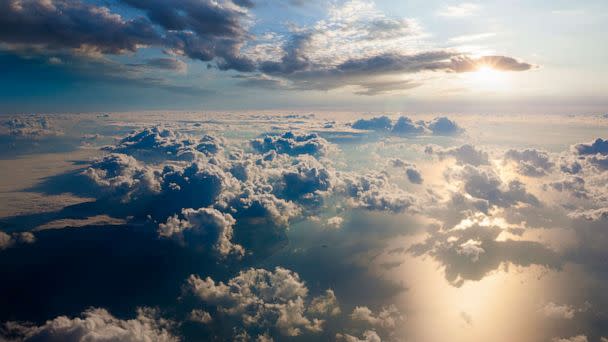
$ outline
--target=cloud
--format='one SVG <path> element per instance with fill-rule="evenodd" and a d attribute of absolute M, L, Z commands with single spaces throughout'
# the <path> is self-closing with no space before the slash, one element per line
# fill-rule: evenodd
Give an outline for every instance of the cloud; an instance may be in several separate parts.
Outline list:
<path fill-rule="evenodd" d="M 4 232 L 0 231 L 0 251 L 9 247 L 13 244 L 13 240 L 12 237 Z"/>
<path fill-rule="evenodd" d="M 15 244 L 20 243 L 30 244 L 35 243 L 36 239 L 33 233 L 29 232 L 19 232 L 10 234 L 0 231 L 0 251 L 7 249 L 14 246 Z"/>
<path fill-rule="evenodd" d="M 386 116 L 381 116 L 368 119 L 360 119 L 351 124 L 351 127 L 357 129 L 384 132 L 389 132 L 395 135 L 414 135 L 431 134 L 439 136 L 454 136 L 464 133 L 464 129 L 459 126 L 456 122 L 446 117 L 439 117 L 427 122 L 421 120 L 416 122 L 407 117 L 400 116 L 394 124 L 390 118 Z"/>
<path fill-rule="evenodd" d="M 64 135 L 63 131 L 55 126 L 54 121 L 45 116 L 31 115 L 22 115 L 24 116 L 15 117 L 3 121 L 1 125 L 8 129 L 8 134 L 19 137 L 40 137 Z"/>
<path fill-rule="evenodd" d="M 427 145 L 425 148 L 425 153 L 438 156 L 442 159 L 449 157 L 454 158 L 459 165 L 473 165 L 471 166 L 489 165 L 489 158 L 487 152 L 480 150 L 469 144 L 466 144 L 459 147 L 445 148 L 434 145 Z"/>
<path fill-rule="evenodd" d="M 124 320 L 115 317 L 106 310 L 99 308 L 92 308 L 82 312 L 82 317 L 71 318 L 64 316 L 60 316 L 48 321 L 42 325 L 37 326 L 15 322 L 8 322 L 4 324 L 4 330 L 9 332 L 10 336 L 17 336 L 20 340 L 35 341 L 89 341 L 93 342 L 112 341 L 139 342 L 155 341 L 164 342 L 175 342 L 181 340 L 176 336 L 172 334 L 173 322 L 159 317 L 156 310 L 149 308 L 141 308 L 137 310 L 137 318 Z"/>
<path fill-rule="evenodd" d="M 136 131 L 134 131 L 119 141 L 116 146 L 110 146 L 103 148 L 108 151 L 133 155 L 154 156 L 169 159 L 175 158 L 185 160 L 194 160 L 197 154 L 202 153 L 209 155 L 214 155 L 222 151 L 224 142 L 223 139 L 213 136 L 207 135 L 197 138 L 165 128 L 159 126 L 155 126 Z"/>
<path fill-rule="evenodd" d="M 604 155 L 608 155 L 608 141 L 601 138 L 597 138 L 596 140 L 590 143 L 585 143 L 577 144 L 573 146 L 573 150 L 576 154 L 581 155 L 593 155 L 597 154 Z"/>
<path fill-rule="evenodd" d="M 266 137 L 252 140 L 251 144 L 253 148 L 260 152 L 276 151 L 278 153 L 284 153 L 290 155 L 297 155 L 306 154 L 320 156 L 326 155 L 330 148 L 330 143 L 326 140 L 315 133 L 305 134 L 290 131 L 277 136 L 266 135 Z"/>
<path fill-rule="evenodd" d="M 464 17 L 471 16 L 475 14 L 479 11 L 480 7 L 479 5 L 472 3 L 463 3 L 456 5 L 448 5 L 443 8 L 438 14 L 445 17 Z"/>
<path fill-rule="evenodd" d="M 447 281 L 454 286 L 460 287 L 468 280 L 479 281 L 489 273 L 497 269 L 504 263 L 523 266 L 538 265 L 553 269 L 559 269 L 563 262 L 561 256 L 541 243 L 530 241 L 516 241 L 508 239 L 503 241 L 498 239 L 503 229 L 493 226 L 483 226 L 476 224 L 463 229 L 451 229 L 435 231 L 427 240 L 422 243 L 413 245 L 408 251 L 415 255 L 421 255 L 428 254 L 441 263 L 445 268 L 445 276 Z"/>
<path fill-rule="evenodd" d="M 153 58 L 146 60 L 145 65 L 147 66 L 165 70 L 172 71 L 180 73 L 186 73 L 188 68 L 187 64 L 179 59 L 173 58 Z"/>
<path fill-rule="evenodd" d="M 256 19 L 251 11 L 252 1 L 179 0 L 170 2 L 159 0 L 122 0 L 103 6 L 77 0 L 36 0 L 32 1 L 10 0 L 0 7 L 0 41 L 8 52 L 29 58 L 34 57 L 65 72 L 82 73 L 93 79 L 117 82 L 124 80 L 140 85 L 160 88 L 183 94 L 200 94 L 205 91 L 196 87 L 175 85 L 175 80 L 149 76 L 156 69 L 185 73 L 187 65 L 176 56 L 209 63 L 208 67 L 242 72 L 240 84 L 261 86 L 269 89 L 328 90 L 351 86 L 355 94 L 368 96 L 406 90 L 419 86 L 423 83 L 413 79 L 404 79 L 403 75 L 427 72 L 467 72 L 477 70 L 481 64 L 505 71 L 522 71 L 532 69 L 532 65 L 507 56 L 486 56 L 477 58 L 455 51 L 441 49 L 429 50 L 420 24 L 414 19 L 391 16 L 379 11 L 372 1 L 354 0 L 329 5 L 326 17 L 308 26 L 256 35 Z M 165 55 L 142 59 L 134 54 L 145 48 L 155 48 Z M 450 13 L 464 13 L 471 10 L 469 4 L 450 8 Z M 110 57 L 116 55 L 129 55 L 134 61 L 124 64 Z"/>
<path fill-rule="evenodd" d="M 192 321 L 204 324 L 208 324 L 212 322 L 214 320 L 213 319 L 209 312 L 202 310 L 198 309 L 194 309 L 190 312 L 189 319 Z"/>
<path fill-rule="evenodd" d="M 480 255 L 485 253 L 485 250 L 481 246 L 482 242 L 477 240 L 469 239 L 469 240 L 459 245 L 456 250 L 459 255 L 463 255 L 468 257 L 474 262 L 478 261 Z"/>
<path fill-rule="evenodd" d="M 250 269 L 242 271 L 226 283 L 216 282 L 211 278 L 202 279 L 195 275 L 190 276 L 185 289 L 197 297 L 207 305 L 215 306 L 217 310 L 227 315 L 237 317 L 245 327 L 253 325 L 258 329 L 277 328 L 284 336 L 299 336 L 305 331 L 315 333 L 321 332 L 324 320 L 308 316 L 307 314 L 325 315 L 334 313 L 336 303 L 331 303 L 335 299 L 332 292 L 326 292 L 325 297 L 319 297 L 312 299 L 308 311 L 305 302 L 308 296 L 308 289 L 297 273 L 277 266 L 274 271 L 270 271 L 262 269 Z M 329 300 L 330 304 L 322 303 Z"/>
<path fill-rule="evenodd" d="M 544 176 L 552 170 L 555 165 L 551 160 L 547 152 L 541 151 L 534 149 L 516 150 L 512 149 L 505 152 L 505 160 L 515 162 L 517 166 L 517 170 L 520 174 L 532 177 L 539 177 Z"/>
<path fill-rule="evenodd" d="M 346 196 L 350 197 L 350 203 L 352 206 L 372 210 L 395 212 L 402 212 L 408 209 L 414 210 L 417 205 L 417 199 L 410 194 L 392 184 L 386 174 L 377 172 L 360 175 L 356 174 L 344 174 L 342 180 L 343 183 L 342 188 Z"/>
<path fill-rule="evenodd" d="M 435 135 L 444 136 L 448 136 L 459 135 L 465 131 L 454 121 L 446 117 L 438 117 L 427 123 L 427 128 Z"/>
<path fill-rule="evenodd" d="M 160 43 L 162 38 L 149 21 L 143 18 L 126 19 L 104 7 L 100 7 L 84 2 L 70 0 L 54 1 L 36 0 L 30 1 L 11 0 L 3 2 L 0 6 L 0 42 L 12 44 L 25 44 L 44 47 L 53 50 L 65 48 L 102 53 L 120 54 L 128 52 L 135 52 L 139 46 L 155 45 Z"/>
<path fill-rule="evenodd" d="M 389 161 L 391 166 L 397 168 L 405 168 L 405 174 L 409 182 L 415 184 L 422 184 L 423 180 L 422 176 L 416 166 L 416 165 L 406 162 L 398 158 L 394 158 Z"/>
<path fill-rule="evenodd" d="M 83 174 L 96 184 L 106 190 L 119 197 L 124 201 L 128 201 L 153 194 L 160 193 L 161 189 L 161 174 L 160 170 L 153 169 L 141 163 L 134 158 L 124 154 L 110 154 L 92 163 L 90 167 L 83 171 Z"/>
<path fill-rule="evenodd" d="M 369 119 L 359 119 L 350 125 L 356 129 L 378 131 L 389 131 L 392 127 L 392 122 L 390 118 L 386 116 L 379 116 L 381 117 L 376 117 Z"/>
<path fill-rule="evenodd" d="M 576 335 L 578 336 L 573 336 L 569 338 L 557 338 L 557 337 L 552 339 L 553 342 L 588 342 L 588 338 L 584 335 Z"/>
<path fill-rule="evenodd" d="M 365 330 L 361 338 L 359 338 L 355 336 L 347 334 L 342 334 L 340 333 L 336 334 L 336 340 L 340 341 L 351 342 L 380 342 L 382 341 L 380 337 L 375 331 L 371 330 Z"/>
<path fill-rule="evenodd" d="M 571 306 L 567 305 L 562 305 L 556 304 L 552 302 L 548 302 L 542 309 L 544 315 L 551 318 L 555 318 L 572 319 L 576 313 L 576 309 Z"/>
<path fill-rule="evenodd" d="M 395 328 L 398 324 L 404 320 L 404 319 L 399 310 L 393 305 L 389 305 L 391 306 L 381 308 L 378 314 L 374 314 L 372 310 L 367 307 L 363 306 L 357 306 L 353 311 L 349 317 L 354 321 L 362 322 L 372 326 L 384 328 L 391 329 Z"/>
<path fill-rule="evenodd" d="M 417 184 L 421 184 L 423 183 L 423 179 L 420 173 L 414 166 L 411 166 L 406 169 L 406 175 L 408 179 L 411 183 Z"/>
<path fill-rule="evenodd" d="M 500 207 L 509 207 L 520 203 L 536 206 L 540 205 L 539 200 L 533 195 L 526 191 L 525 184 L 518 180 L 512 180 L 505 184 L 496 173 L 492 169 L 483 167 L 476 167 L 469 165 L 465 165 L 464 167 L 448 175 L 450 179 L 462 182 L 462 190 L 474 198 L 485 200 L 492 205 Z"/>
<path fill-rule="evenodd" d="M 426 123 L 422 122 L 414 123 L 410 118 L 401 116 L 397 120 L 392 128 L 392 133 L 398 135 L 413 135 L 422 134 L 427 132 Z"/>
<path fill-rule="evenodd" d="M 327 289 L 324 295 L 313 298 L 308 308 L 308 310 L 310 313 L 318 315 L 333 316 L 340 315 L 341 311 L 337 298 L 335 295 L 333 290 Z"/>
<path fill-rule="evenodd" d="M 331 228 L 337 229 L 341 227 L 344 221 L 344 220 L 342 217 L 338 216 L 333 216 L 335 217 L 328 218 L 325 225 Z"/>
<path fill-rule="evenodd" d="M 240 245 L 232 243 L 233 226 L 236 222 L 232 216 L 211 208 L 201 208 L 199 209 L 182 209 L 181 215 L 185 219 L 180 219 L 178 215 L 173 216 L 167 219 L 166 223 L 160 223 L 158 230 L 159 235 L 163 237 L 173 237 L 194 244 L 200 244 L 211 247 L 216 252 L 223 257 L 233 254 L 241 257 L 244 253 L 244 249 Z"/>

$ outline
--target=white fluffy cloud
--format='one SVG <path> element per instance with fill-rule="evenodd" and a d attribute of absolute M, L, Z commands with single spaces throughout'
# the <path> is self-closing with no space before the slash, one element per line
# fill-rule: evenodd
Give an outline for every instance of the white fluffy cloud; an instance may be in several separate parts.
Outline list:
<path fill-rule="evenodd" d="M 358 174 L 344 174 L 342 179 L 344 192 L 350 199 L 350 203 L 354 206 L 370 210 L 374 210 L 396 212 L 402 212 L 408 209 L 416 207 L 417 203 L 415 197 L 391 183 L 386 173 L 375 172 L 362 175 Z"/>
<path fill-rule="evenodd" d="M 382 307 L 378 313 L 376 314 L 366 306 L 357 306 L 353 311 L 350 316 L 352 320 L 361 322 L 366 323 L 372 326 L 384 328 L 391 329 L 395 328 L 398 323 L 404 320 L 404 319 L 399 310 L 393 305 L 391 305 L 386 307 Z"/>
<path fill-rule="evenodd" d="M 138 309 L 136 318 L 125 320 L 119 319 L 110 314 L 107 310 L 99 308 L 93 308 L 83 312 L 82 317 L 71 318 L 64 316 L 60 316 L 48 321 L 42 325 L 36 326 L 14 322 L 5 323 L 4 329 L 12 336 L 17 336 L 19 340 L 32 341 L 79 341 L 102 342 L 113 341 L 136 342 L 148 342 L 152 341 L 165 342 L 175 342 L 181 340 L 171 333 L 173 322 L 160 318 L 155 310 L 148 308 L 142 308 Z"/>
<path fill-rule="evenodd" d="M 251 269 L 243 271 L 226 283 L 216 282 L 211 278 L 202 279 L 195 275 L 191 275 L 187 282 L 186 289 L 208 305 L 215 306 L 218 312 L 236 317 L 246 326 L 254 325 L 258 328 L 276 328 L 285 336 L 297 336 L 305 332 L 316 333 L 322 331 L 324 320 L 317 317 L 339 313 L 338 303 L 332 291 L 328 291 L 322 296 L 312 299 L 307 307 L 308 289 L 297 273 L 277 266 L 274 271 L 270 271 L 262 269 Z"/>
<path fill-rule="evenodd" d="M 284 153 L 292 156 L 305 154 L 318 156 L 322 156 L 327 154 L 331 147 L 329 142 L 315 133 L 310 133 L 308 134 L 289 131 L 277 136 L 268 135 L 262 138 L 252 140 L 251 143 L 252 147 L 258 151 L 264 153 L 270 151 L 275 151 L 278 153 Z"/>
<path fill-rule="evenodd" d="M 138 154 L 154 156 L 154 154 L 167 159 L 175 159 L 192 160 L 200 153 L 211 155 L 217 154 L 222 150 L 224 141 L 220 138 L 210 135 L 204 135 L 198 138 L 164 127 L 159 126 L 155 126 L 133 132 L 120 140 L 116 146 L 109 146 L 104 149 L 112 152 L 130 154 Z"/>
<path fill-rule="evenodd" d="M 159 235 L 165 237 L 175 237 L 181 240 L 187 239 L 189 243 L 208 245 L 216 252 L 220 255 L 224 257 L 230 254 L 240 255 L 244 255 L 244 249 L 240 245 L 232 243 L 233 226 L 236 222 L 232 216 L 221 212 L 212 208 L 206 208 L 194 209 L 188 208 L 181 211 L 182 220 L 176 215 L 168 218 L 166 223 L 160 223 L 158 230 Z"/>

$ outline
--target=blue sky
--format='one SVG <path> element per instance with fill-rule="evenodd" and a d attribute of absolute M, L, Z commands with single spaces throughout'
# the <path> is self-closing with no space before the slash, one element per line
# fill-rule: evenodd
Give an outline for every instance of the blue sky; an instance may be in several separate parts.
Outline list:
<path fill-rule="evenodd" d="M 0 55 L 3 77 L 0 81 L 0 110 L 7 113 L 144 110 L 159 109 L 233 110 L 278 109 L 365 111 L 512 113 L 583 113 L 604 112 L 607 104 L 604 96 L 608 83 L 605 79 L 608 48 L 603 43 L 608 5 L 602 1 L 573 2 L 569 1 L 465 2 L 439 1 L 284 1 L 262 0 L 252 2 L 210 1 L 143 2 L 134 0 L 96 1 L 9 0 L 3 5 L 4 15 L 0 15 Z M 170 20 L 162 16 L 173 11 L 177 15 Z"/>

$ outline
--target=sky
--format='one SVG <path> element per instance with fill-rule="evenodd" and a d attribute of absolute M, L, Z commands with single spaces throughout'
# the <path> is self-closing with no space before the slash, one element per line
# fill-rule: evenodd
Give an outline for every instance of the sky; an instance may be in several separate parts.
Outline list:
<path fill-rule="evenodd" d="M 509 1 L 461 2 L 441 1 L 171 0 L 0 0 L 0 342 L 169 342 L 188 341 L 485 342 L 608 342 L 608 135 L 606 1 Z"/>
<path fill-rule="evenodd" d="M 447 113 L 590 114 L 605 111 L 607 47 L 603 44 L 607 7 L 605 1 L 509 1 L 461 2 L 439 1 L 282 1 L 276 0 L 244 1 L 154 1 L 120 0 L 96 1 L 7 0 L 0 3 L 0 66 L 3 76 L 0 82 L 0 112 L 5 113 L 118 111 L 141 110 L 269 110 L 288 109 L 311 110 L 427 112 Z"/>

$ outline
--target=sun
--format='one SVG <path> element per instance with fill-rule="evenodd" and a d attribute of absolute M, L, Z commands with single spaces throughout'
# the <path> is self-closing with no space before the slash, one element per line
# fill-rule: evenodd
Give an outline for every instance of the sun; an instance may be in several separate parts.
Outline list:
<path fill-rule="evenodd" d="M 479 65 L 477 70 L 466 76 L 472 88 L 477 90 L 494 91 L 503 91 L 508 90 L 509 86 L 508 78 L 506 73 L 496 69 L 488 65 Z"/>

